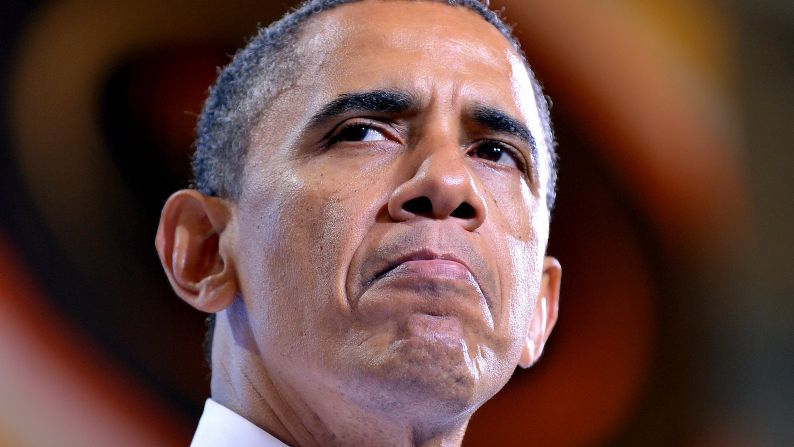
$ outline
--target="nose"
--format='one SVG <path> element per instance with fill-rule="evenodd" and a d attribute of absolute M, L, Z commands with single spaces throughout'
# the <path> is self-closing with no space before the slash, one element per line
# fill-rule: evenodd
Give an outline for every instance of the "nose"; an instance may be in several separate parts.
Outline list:
<path fill-rule="evenodd" d="M 487 212 L 486 202 L 469 168 L 467 157 L 456 143 L 450 141 L 444 144 L 436 144 L 424 150 L 418 146 L 412 151 L 413 159 L 406 165 L 417 166 L 408 180 L 399 185 L 389 198 L 388 211 L 393 220 L 400 222 L 420 217 L 440 220 L 453 219 L 469 231 L 473 231 L 480 227 L 485 220 Z"/>

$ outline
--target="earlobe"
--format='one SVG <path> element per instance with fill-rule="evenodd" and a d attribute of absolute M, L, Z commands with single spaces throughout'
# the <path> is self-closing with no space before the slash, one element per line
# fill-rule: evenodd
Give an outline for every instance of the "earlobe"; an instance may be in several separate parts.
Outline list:
<path fill-rule="evenodd" d="M 561 277 L 561 266 L 557 259 L 547 256 L 544 260 L 544 268 L 540 287 L 533 312 L 532 319 L 519 361 L 519 365 L 523 368 L 529 368 L 540 358 L 545 344 L 557 320 Z"/>
<path fill-rule="evenodd" d="M 165 204 L 162 212 L 155 243 L 157 251 L 166 274 L 175 292 L 186 302 L 199 310 L 210 313 L 217 312 L 228 306 L 236 295 L 238 287 L 233 259 L 224 242 L 231 235 L 229 226 L 231 213 L 230 205 L 225 200 L 206 196 L 194 190 L 181 190 L 172 195 Z"/>

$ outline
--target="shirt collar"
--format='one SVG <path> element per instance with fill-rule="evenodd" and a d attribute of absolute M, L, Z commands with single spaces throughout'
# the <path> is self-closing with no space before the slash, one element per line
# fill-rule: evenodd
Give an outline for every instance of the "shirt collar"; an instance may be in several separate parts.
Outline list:
<path fill-rule="evenodd" d="M 287 445 L 246 419 L 229 409 L 211 399 L 207 399 L 203 412 L 190 447 L 246 447 L 250 446 L 263 447 L 287 447 Z"/>

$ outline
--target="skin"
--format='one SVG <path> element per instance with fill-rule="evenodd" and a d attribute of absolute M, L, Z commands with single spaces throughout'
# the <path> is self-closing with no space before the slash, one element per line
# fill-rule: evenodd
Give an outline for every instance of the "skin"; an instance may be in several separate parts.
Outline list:
<path fill-rule="evenodd" d="M 471 414 L 505 384 L 517 365 L 528 367 L 537 359 L 556 319 L 560 274 L 558 261 L 545 255 L 550 217 L 545 203 L 548 153 L 540 136 L 540 121 L 524 64 L 500 33 L 472 11 L 436 3 L 368 1 L 339 7 L 310 21 L 304 34 L 304 71 L 263 116 L 254 133 L 245 166 L 241 195 L 236 202 L 203 196 L 194 190 L 178 191 L 165 205 L 156 244 L 169 279 L 179 295 L 199 310 L 218 313 L 213 346 L 212 398 L 292 445 L 459 445 Z M 402 100 L 398 108 L 327 107 L 353 95 Z M 482 109 L 513 120 L 528 131 L 528 136 L 483 117 Z"/>

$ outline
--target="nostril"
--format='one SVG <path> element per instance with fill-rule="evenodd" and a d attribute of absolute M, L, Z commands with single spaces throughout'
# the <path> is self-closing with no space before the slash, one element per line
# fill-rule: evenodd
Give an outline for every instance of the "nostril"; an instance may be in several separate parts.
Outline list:
<path fill-rule="evenodd" d="M 422 215 L 427 216 L 432 214 L 432 204 L 429 198 L 424 196 L 412 199 L 408 201 L 403 204 L 403 209 L 415 215 Z"/>
<path fill-rule="evenodd" d="M 464 219 L 470 219 L 475 218 L 476 212 L 473 206 L 466 202 L 462 202 L 450 215 L 453 217 Z"/>

